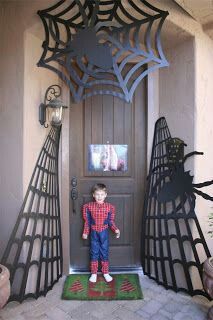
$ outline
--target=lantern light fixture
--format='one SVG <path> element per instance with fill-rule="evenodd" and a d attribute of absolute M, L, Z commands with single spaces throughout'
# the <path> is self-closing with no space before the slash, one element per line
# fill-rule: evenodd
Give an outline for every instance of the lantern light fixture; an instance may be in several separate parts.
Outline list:
<path fill-rule="evenodd" d="M 39 120 L 40 124 L 44 126 L 46 129 L 49 125 L 46 123 L 48 119 L 48 122 L 53 126 L 59 126 L 62 124 L 63 116 L 63 108 L 67 108 L 59 98 L 61 95 L 61 87 L 58 85 L 52 85 L 47 88 L 45 95 L 44 102 L 45 103 L 41 103 L 39 107 Z M 48 118 L 47 116 L 48 113 Z"/>

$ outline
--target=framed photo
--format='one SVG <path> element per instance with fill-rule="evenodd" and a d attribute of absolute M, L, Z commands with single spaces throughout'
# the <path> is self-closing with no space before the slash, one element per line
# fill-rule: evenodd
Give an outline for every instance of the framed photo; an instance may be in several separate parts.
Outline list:
<path fill-rule="evenodd" d="M 127 171 L 128 167 L 127 165 L 128 145 L 103 144 L 92 144 L 88 146 L 88 170 L 91 171 L 99 171 L 103 172 L 108 171 L 123 171 L 123 172 Z"/>

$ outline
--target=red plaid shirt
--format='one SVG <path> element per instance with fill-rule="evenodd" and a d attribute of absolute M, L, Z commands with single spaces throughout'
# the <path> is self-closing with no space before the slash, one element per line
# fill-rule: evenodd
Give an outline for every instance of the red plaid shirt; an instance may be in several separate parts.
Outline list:
<path fill-rule="evenodd" d="M 110 229 L 114 232 L 119 229 L 115 225 L 114 221 L 115 217 L 115 208 L 112 204 L 104 202 L 103 204 L 99 204 L 96 202 L 90 202 L 83 205 L 83 213 L 84 225 L 84 229 L 83 233 L 88 235 L 90 231 L 90 228 L 96 231 L 100 232 L 108 228 L 109 225 Z"/>

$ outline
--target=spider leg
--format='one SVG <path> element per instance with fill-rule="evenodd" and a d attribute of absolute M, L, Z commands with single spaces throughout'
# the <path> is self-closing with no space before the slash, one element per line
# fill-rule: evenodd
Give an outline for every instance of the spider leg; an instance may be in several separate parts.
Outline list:
<path fill-rule="evenodd" d="M 72 78 L 78 85 L 79 86 L 88 87 L 87 84 L 82 81 L 79 77 L 79 76 L 72 66 L 70 62 L 71 58 L 76 56 L 77 55 L 73 52 L 68 55 L 65 63 L 62 62 L 61 64 L 66 65 L 67 69 L 68 69 L 69 73 Z"/>
<path fill-rule="evenodd" d="M 161 174 L 159 171 L 160 178 L 155 182 L 157 182 L 159 180 L 163 180 L 161 179 L 167 176 L 170 176 L 171 173 L 170 170 L 165 170 L 167 171 L 163 171 L 165 172 Z M 156 168 L 154 168 L 151 173 L 152 174 L 148 174 L 146 179 L 148 180 L 152 175 L 153 174 L 153 170 Z"/>
<path fill-rule="evenodd" d="M 176 209 L 176 213 L 177 212 L 183 207 L 186 202 L 187 198 L 188 197 L 184 194 L 181 198 L 181 200 Z"/>
<path fill-rule="evenodd" d="M 153 189 L 153 193 L 156 193 L 156 191 L 158 187 L 164 179 L 164 178 L 169 177 L 170 177 L 170 172 L 171 171 L 167 170 L 162 174 L 160 174 L 160 176 L 156 181 L 153 186 L 152 191 Z M 150 176 L 148 176 L 147 178 L 148 180 Z"/>
<path fill-rule="evenodd" d="M 200 188 L 211 185 L 213 184 L 213 180 L 209 180 L 211 181 L 202 182 L 204 183 L 193 184 L 193 187 Z"/>
<path fill-rule="evenodd" d="M 158 169 L 165 168 L 169 168 L 169 165 L 167 164 L 162 164 L 158 165 L 152 169 L 152 173 L 156 171 Z M 169 171 L 168 169 L 167 171 Z"/>
<path fill-rule="evenodd" d="M 208 200 L 213 201 L 213 197 L 212 197 L 205 193 L 194 188 L 193 187 L 193 192 L 201 196 L 205 199 Z"/>
<path fill-rule="evenodd" d="M 81 70 L 82 72 L 87 74 L 92 77 L 98 79 L 103 79 L 103 76 L 101 75 L 99 75 L 92 70 L 93 69 L 88 69 L 82 62 L 80 57 L 77 56 L 76 59 L 78 66 Z"/>
<path fill-rule="evenodd" d="M 194 191 L 191 193 L 189 198 L 191 203 L 191 208 L 192 206 L 191 212 L 193 210 L 194 212 L 196 197 L 194 193 L 192 193 L 195 192 L 194 189 L 191 190 Z"/>
<path fill-rule="evenodd" d="M 185 155 L 183 159 L 183 163 L 190 157 L 194 155 L 202 155 L 205 153 L 201 152 L 200 152 L 195 151 L 191 152 Z"/>

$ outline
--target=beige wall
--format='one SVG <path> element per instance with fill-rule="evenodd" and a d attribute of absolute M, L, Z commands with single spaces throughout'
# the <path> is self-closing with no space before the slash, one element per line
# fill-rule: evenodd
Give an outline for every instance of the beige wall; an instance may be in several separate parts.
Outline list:
<path fill-rule="evenodd" d="M 195 182 L 198 183 L 213 179 L 213 65 L 212 61 L 213 45 L 213 41 L 206 35 L 202 33 L 199 33 L 196 38 L 195 47 L 196 45 L 196 55 L 195 59 L 196 67 L 196 88 L 195 92 L 196 104 L 196 108 L 195 115 L 196 113 L 195 134 L 195 149 L 204 152 L 204 156 L 197 156 L 195 160 Z M 213 211 L 213 202 L 205 200 L 198 196 L 197 199 L 197 210 L 201 227 L 205 234 L 213 256 L 213 239 L 211 239 L 207 233 L 209 229 L 207 222 L 209 213 Z M 213 186 L 212 186 L 199 189 L 213 196 Z"/>
<path fill-rule="evenodd" d="M 0 202 L 1 206 L 0 217 L 0 255 L 4 248 L 9 235 L 16 220 L 15 216 L 22 200 L 23 160 L 23 111 L 22 107 L 23 103 L 23 74 L 22 69 L 24 57 L 24 51 L 22 43 L 17 37 L 17 34 L 11 24 L 15 14 L 15 10 L 11 8 L 7 8 L 7 14 L 5 11 L 5 5 L 0 3 L 1 14 L 0 21 L 1 38 L 0 45 L 0 68 L 1 72 L 0 83 L 0 148 L 1 152 L 0 161 L 1 174 L 0 185 Z"/>
<path fill-rule="evenodd" d="M 185 154 L 194 150 L 195 120 L 195 82 L 194 41 L 193 37 L 178 45 L 166 50 L 166 55 L 170 64 L 169 68 L 161 69 L 159 73 L 159 116 L 165 116 L 170 130 L 171 136 L 181 138 L 188 145 L 185 148 Z M 190 168 L 193 172 L 194 164 L 193 159 L 189 159 L 186 163 L 186 167 Z"/>
<path fill-rule="evenodd" d="M 41 127 L 38 121 L 38 106 L 43 101 L 46 88 L 50 85 L 58 82 L 56 75 L 47 69 L 37 67 L 36 64 L 41 56 L 42 50 L 41 46 L 44 39 L 44 35 L 43 26 L 39 17 L 36 13 L 37 10 L 45 8 L 56 2 L 52 0 L 32 1 L 18 1 L 0 2 L 0 33 L 1 37 L 0 46 L 0 68 L 1 72 L 0 83 L 0 150 L 1 150 L 0 165 L 1 170 L 0 189 L 0 258 L 4 250 L 13 227 L 15 223 L 37 158 L 48 129 Z"/>
<path fill-rule="evenodd" d="M 44 38 L 43 29 L 40 18 L 37 18 L 35 23 L 24 31 L 24 102 L 23 109 L 24 107 L 23 122 L 24 126 L 23 130 L 24 134 L 23 137 L 24 141 L 23 146 L 24 146 L 23 177 L 23 193 L 25 194 L 29 181 L 41 147 L 44 142 L 45 136 L 49 130 L 40 125 L 38 118 L 38 108 L 40 103 L 44 101 L 45 92 L 48 87 L 53 84 L 58 84 L 59 80 L 57 75 L 49 70 L 44 68 L 38 68 L 36 64 L 41 56 L 42 52 L 42 43 Z M 37 4 L 28 14 L 34 15 L 39 6 Z"/>
<path fill-rule="evenodd" d="M 172 136 L 177 136 L 183 139 L 187 143 L 186 152 L 195 151 L 203 151 L 205 156 L 195 156 L 186 162 L 186 169 L 190 169 L 193 176 L 194 174 L 194 183 L 202 182 L 213 179 L 213 149 L 211 145 L 211 141 L 213 137 L 212 122 L 213 111 L 212 110 L 213 92 L 212 88 L 213 76 L 213 66 L 212 62 L 213 42 L 204 32 L 199 24 L 182 11 L 178 10 L 177 6 L 169 0 L 163 0 L 158 3 L 153 0 L 152 3 L 159 6 L 163 9 L 167 8 L 170 14 L 164 28 L 168 27 L 169 31 L 164 33 L 165 47 L 165 52 L 170 64 L 169 68 L 159 69 L 159 116 L 165 116 L 167 120 Z M 211 253 L 213 255 L 213 243 L 208 234 L 208 214 L 212 211 L 213 203 L 197 196 L 196 207 L 196 213 Z M 213 196 L 213 187 L 201 189 Z M 176 36 L 168 35 L 174 29 Z"/>
<path fill-rule="evenodd" d="M 156 121 L 158 120 L 159 116 L 159 70 L 155 70 L 155 71 L 149 74 L 148 73 L 148 78 L 147 91 L 148 89 L 147 96 L 147 103 L 148 107 L 147 116 L 147 172 L 149 172 L 149 167 L 151 156 L 152 149 L 153 145 L 154 127 Z"/>

